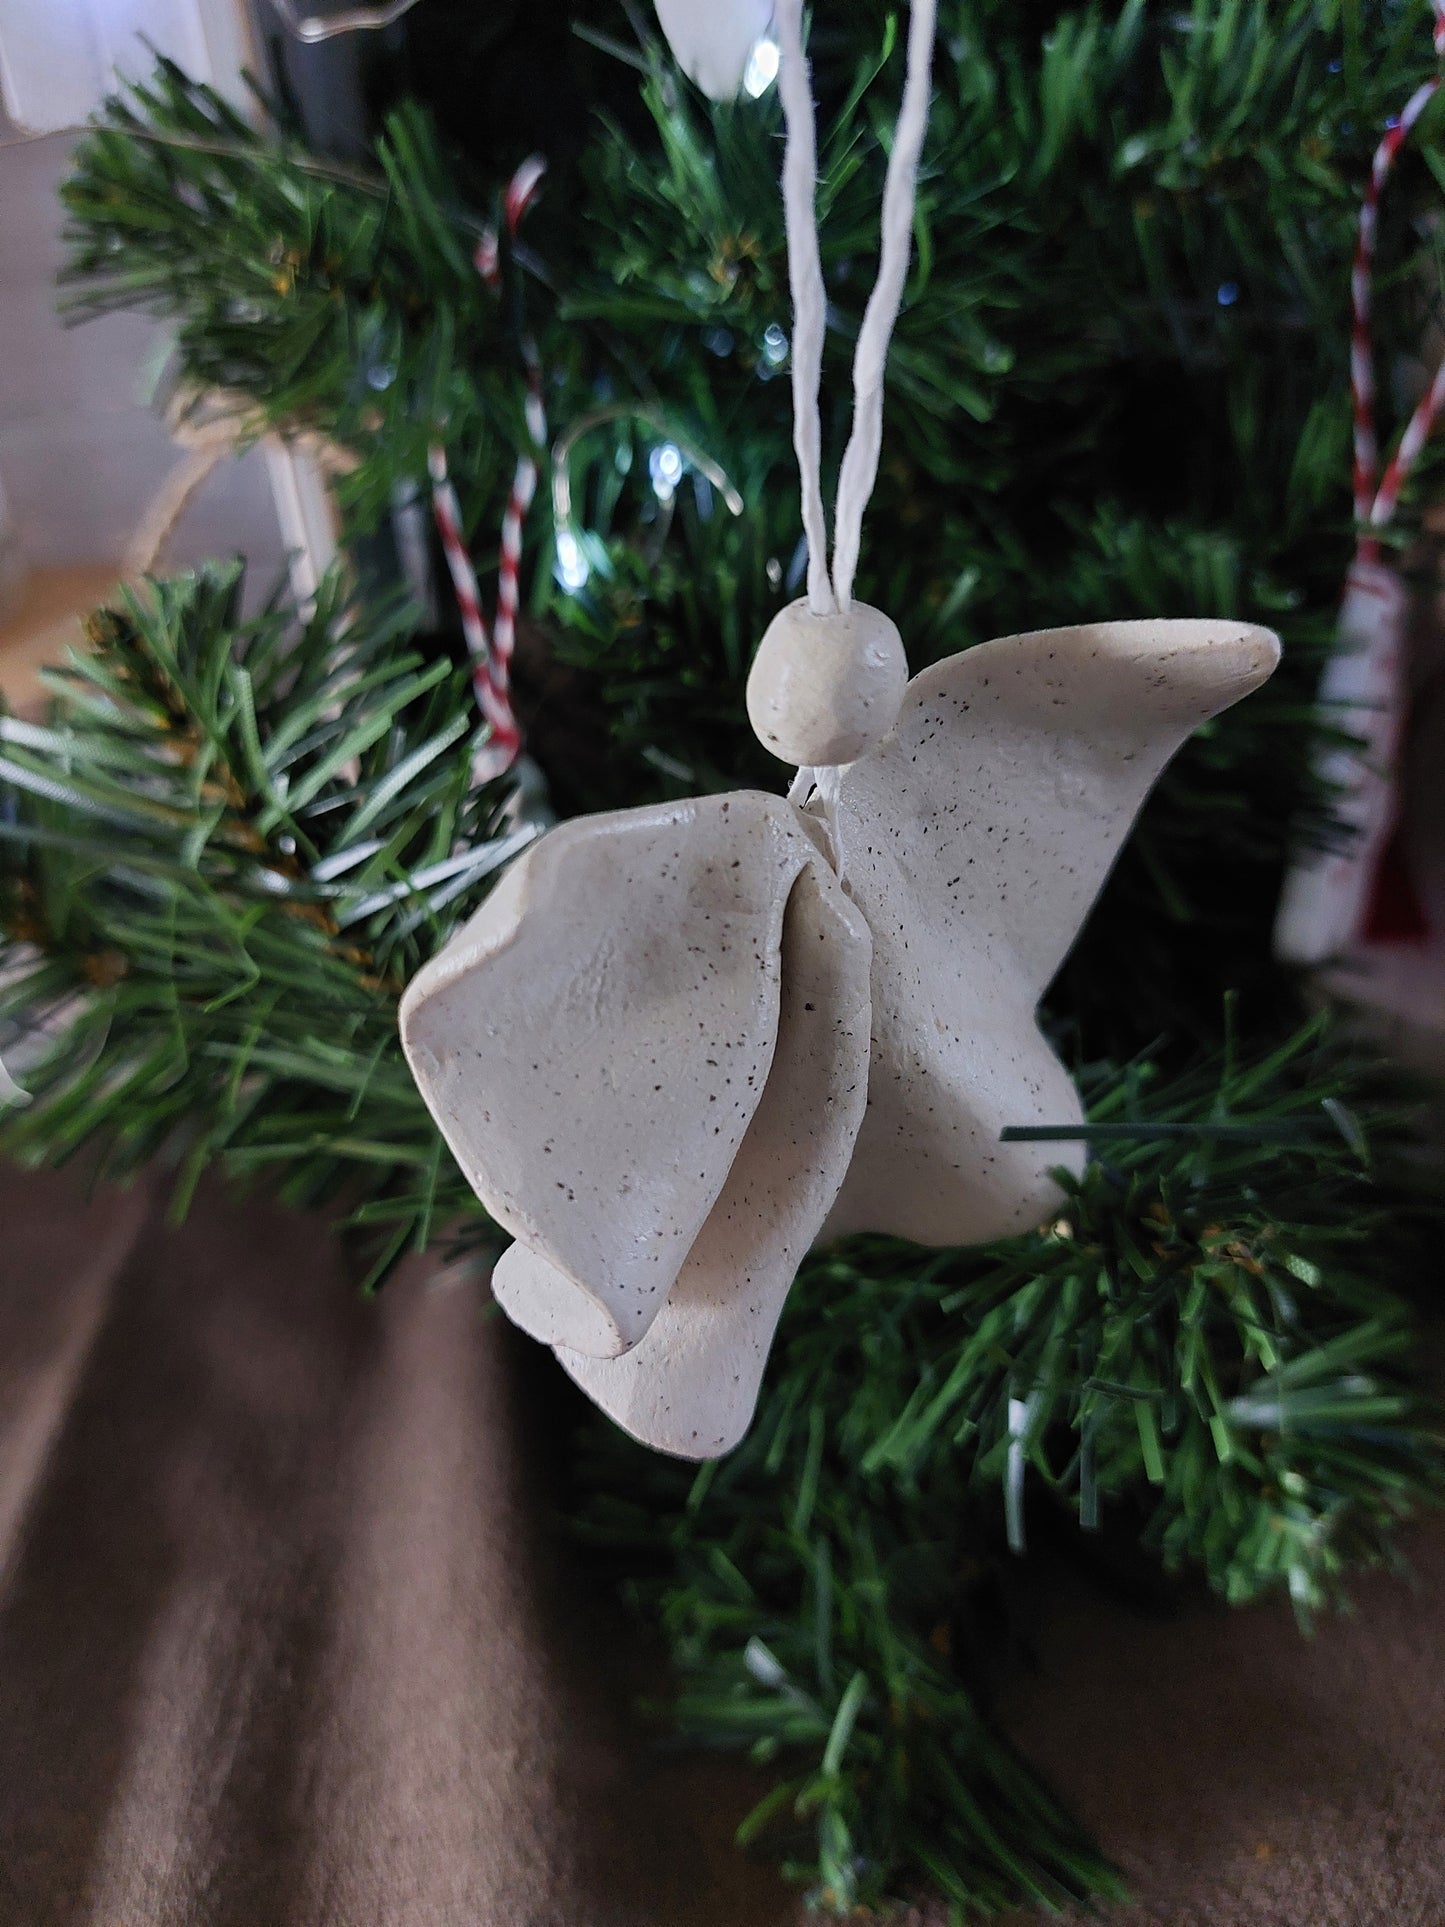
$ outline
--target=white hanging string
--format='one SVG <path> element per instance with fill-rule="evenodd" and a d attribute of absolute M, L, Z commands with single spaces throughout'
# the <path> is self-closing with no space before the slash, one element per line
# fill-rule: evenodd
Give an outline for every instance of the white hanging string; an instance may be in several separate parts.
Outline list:
<path fill-rule="evenodd" d="M 929 112 L 936 0 L 913 0 L 910 16 L 905 85 L 885 180 L 878 275 L 859 332 L 854 361 L 854 419 L 841 469 L 834 527 L 833 584 L 839 609 L 849 608 L 861 537 L 862 519 L 876 479 L 882 436 L 885 364 L 890 339 L 900 308 L 910 256 L 917 170 Z"/>
<path fill-rule="evenodd" d="M 783 174 L 785 219 L 794 314 L 792 357 L 795 449 L 800 469 L 803 525 L 809 553 L 808 600 L 815 614 L 849 609 L 861 540 L 862 519 L 875 482 L 881 445 L 885 364 L 888 348 L 901 303 L 910 252 L 917 169 L 928 116 L 937 0 L 912 0 L 904 89 L 885 180 L 878 275 L 866 308 L 855 351 L 853 424 L 841 469 L 834 518 L 834 545 L 831 586 L 826 564 L 826 527 L 821 488 L 821 431 L 819 401 L 826 303 L 816 228 L 816 141 L 809 69 L 802 41 L 802 0 L 779 0 L 777 11 L 780 52 L 779 87 L 787 134 Z"/>
<path fill-rule="evenodd" d="M 795 451 L 800 473 L 802 518 L 808 553 L 807 589 L 810 608 L 816 614 L 832 613 L 836 606 L 828 575 L 826 522 L 821 483 L 821 425 L 819 401 L 826 315 L 826 299 L 815 218 L 816 140 L 810 69 L 802 43 L 802 0 L 779 0 L 778 21 L 780 40 L 779 90 L 787 133 L 782 177 L 789 276 L 793 307 L 791 355 Z"/>

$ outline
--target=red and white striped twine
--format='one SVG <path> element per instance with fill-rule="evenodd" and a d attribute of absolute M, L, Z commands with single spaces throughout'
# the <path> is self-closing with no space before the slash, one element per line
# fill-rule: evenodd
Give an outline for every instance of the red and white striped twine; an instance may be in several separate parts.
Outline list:
<path fill-rule="evenodd" d="M 518 604 L 523 521 L 534 495 L 538 477 L 537 460 L 529 450 L 519 456 L 503 521 L 500 540 L 497 608 L 493 628 L 491 661 L 494 681 L 504 694 L 509 684 L 510 664 L 515 644 L 515 629 Z M 523 349 L 527 371 L 526 427 L 535 447 L 544 447 L 547 429 L 542 393 L 540 364 L 533 339 L 524 336 Z"/>
<path fill-rule="evenodd" d="M 1372 532 L 1384 528 L 1393 517 L 1403 488 L 1445 402 L 1445 362 L 1411 415 L 1395 453 L 1380 476 L 1377 432 L 1372 307 L 1373 277 L 1380 197 L 1399 150 L 1442 83 L 1438 75 L 1418 88 L 1376 148 L 1361 208 L 1352 279 L 1351 381 L 1354 423 L 1354 499 L 1360 557 L 1377 560 L 1381 544 Z M 1431 0 L 1434 21 L 1433 36 L 1437 56 L 1445 57 L 1445 0 Z"/>
<path fill-rule="evenodd" d="M 460 612 L 465 640 L 473 661 L 472 681 L 478 704 L 490 732 L 473 759 L 473 781 L 479 785 L 506 772 L 520 754 L 522 738 L 510 697 L 510 665 L 515 645 L 524 518 L 534 496 L 538 472 L 535 451 L 545 447 L 547 432 L 540 363 L 534 338 L 525 334 L 521 342 L 527 373 L 526 426 L 534 447 L 519 456 L 503 521 L 500 542 L 497 608 L 490 638 L 482 611 L 477 578 L 463 538 L 459 505 L 451 483 L 444 446 L 435 442 L 427 454 L 435 518 Z M 547 163 L 536 154 L 519 166 L 505 192 L 503 217 L 512 236 L 536 196 Z M 485 230 L 475 252 L 475 265 L 490 288 L 500 286 L 500 243 L 495 229 Z"/>

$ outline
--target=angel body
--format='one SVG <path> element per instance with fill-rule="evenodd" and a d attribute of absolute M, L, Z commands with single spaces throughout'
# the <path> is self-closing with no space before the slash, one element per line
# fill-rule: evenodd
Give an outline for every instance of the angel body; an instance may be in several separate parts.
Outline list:
<path fill-rule="evenodd" d="M 551 832 L 519 859 L 489 901 L 411 984 L 402 1005 L 402 1041 L 421 1089 L 458 1161 L 492 1216 L 517 1239 L 494 1268 L 497 1299 L 621 1425 L 654 1447 L 697 1459 L 727 1451 L 746 1432 L 781 1306 L 803 1255 L 821 1237 L 876 1230 L 939 1246 L 984 1241 L 1028 1228 L 1058 1204 L 1052 1168 L 1082 1164 L 1082 1147 L 1000 1141 L 1004 1127 L 1083 1122 L 1077 1091 L 1037 1025 L 1036 1004 L 1070 946 L 1155 778 L 1193 728 L 1264 681 L 1279 656 L 1270 632 L 1229 622 L 1125 622 L 1037 632 L 986 643 L 925 670 L 908 685 L 897 721 L 873 750 L 821 777 L 805 807 L 751 790 L 575 820 Z"/>

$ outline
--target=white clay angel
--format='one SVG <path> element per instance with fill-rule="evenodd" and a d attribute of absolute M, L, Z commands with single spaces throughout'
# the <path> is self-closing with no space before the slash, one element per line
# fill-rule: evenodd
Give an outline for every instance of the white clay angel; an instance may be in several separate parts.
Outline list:
<path fill-rule="evenodd" d="M 1226 621 L 1130 621 L 1042 631 L 984 643 L 907 680 L 902 645 L 889 619 L 850 598 L 863 510 L 877 464 L 884 356 L 907 265 L 914 174 L 926 113 L 933 4 L 914 0 L 908 78 L 889 170 L 879 277 L 857 345 L 855 431 L 844 459 L 829 580 L 817 457 L 823 301 L 813 221 L 812 119 L 797 0 L 778 7 L 789 143 L 784 172 L 795 308 L 794 399 L 810 559 L 809 596 L 778 616 L 761 645 L 748 690 L 749 715 L 767 746 L 804 765 L 788 799 L 749 790 L 579 819 L 554 829 L 520 858 L 479 912 L 410 985 L 402 1004 L 402 1039 L 417 1082 L 461 1167 L 493 1217 L 516 1238 L 495 1267 L 492 1288 L 509 1317 L 546 1344 L 600 1407 L 646 1444 L 693 1459 L 725 1453 L 747 1431 L 779 1313 L 800 1261 L 818 1238 L 869 1230 L 947 1246 L 1023 1231 L 1058 1205 L 1052 1167 L 1082 1164 L 1082 1146 L 1001 1141 L 1004 1127 L 1082 1122 L 1078 1092 L 1037 1026 L 1036 1005 L 1088 912 L 1150 786 L 1192 729 L 1263 682 L 1279 656 L 1269 631 Z"/>

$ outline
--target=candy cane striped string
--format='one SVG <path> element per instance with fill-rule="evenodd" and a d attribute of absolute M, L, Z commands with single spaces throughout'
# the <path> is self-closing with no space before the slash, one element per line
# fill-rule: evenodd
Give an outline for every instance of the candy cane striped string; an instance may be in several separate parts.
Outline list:
<path fill-rule="evenodd" d="M 510 665 L 515 646 L 516 618 L 519 604 L 523 522 L 536 490 L 537 474 L 536 450 L 545 446 L 547 433 L 540 364 L 534 338 L 524 334 L 521 345 L 527 372 L 526 426 L 535 448 L 519 455 L 503 521 L 500 541 L 497 612 L 489 639 L 476 576 L 462 534 L 459 506 L 450 480 L 444 446 L 433 443 L 428 455 L 435 518 L 461 616 L 464 636 L 473 661 L 472 686 L 490 733 L 473 758 L 473 783 L 489 782 L 510 768 L 520 753 L 522 738 L 510 697 Z M 547 163 L 535 154 L 518 168 L 506 190 L 503 213 L 509 234 L 514 234 L 536 196 Z M 500 285 L 500 240 L 495 229 L 486 229 L 473 257 L 484 282 L 495 291 Z"/>
<path fill-rule="evenodd" d="M 1400 115 L 1387 129 L 1375 152 L 1361 207 L 1352 278 L 1351 380 L 1354 424 L 1354 500 L 1361 559 L 1377 561 L 1381 544 L 1370 531 L 1384 528 L 1393 517 L 1403 488 L 1445 402 L 1445 362 L 1411 416 L 1395 453 L 1380 478 L 1376 417 L 1376 392 L 1372 314 L 1373 278 L 1380 198 L 1398 153 L 1442 82 L 1438 75 L 1417 88 Z M 1437 56 L 1445 57 L 1445 0 L 1431 0 L 1434 17 L 1433 38 Z"/>
<path fill-rule="evenodd" d="M 479 584 L 462 534 L 459 505 L 449 477 L 445 452 L 441 444 L 433 444 L 428 454 L 434 514 L 461 619 L 464 637 L 472 660 L 472 686 L 481 712 L 489 727 L 489 735 L 474 756 L 472 774 L 476 785 L 491 780 L 509 768 L 520 749 L 520 734 L 505 682 L 498 684 L 491 645 L 481 607 Z"/>
<path fill-rule="evenodd" d="M 491 672 L 494 685 L 505 696 L 509 683 L 510 664 L 515 644 L 515 627 L 519 600 L 523 521 L 534 496 L 539 472 L 534 454 L 528 450 L 519 457 L 502 526 L 499 554 L 498 601 L 492 636 Z M 545 447 L 547 431 L 539 361 L 534 340 L 525 336 L 522 343 L 527 372 L 526 425 L 534 447 Z M 519 737 L 512 755 L 521 748 Z"/>
<path fill-rule="evenodd" d="M 510 666 L 515 646 L 516 619 L 519 603 L 523 521 L 535 494 L 538 472 L 535 451 L 546 446 L 547 432 L 540 363 L 534 337 L 523 332 L 522 345 L 527 381 L 525 421 L 533 447 L 520 453 L 502 525 L 499 552 L 498 604 L 493 629 L 489 671 L 492 694 L 510 714 Z M 533 155 L 519 167 L 509 183 L 504 200 L 504 216 L 510 233 L 515 234 L 538 192 L 547 165 L 543 156 Z M 476 256 L 479 270 L 492 288 L 499 287 L 499 249 L 494 235 L 484 235 Z M 521 750 L 520 733 L 513 716 L 509 736 L 494 724 L 491 742 L 507 768 Z"/>

